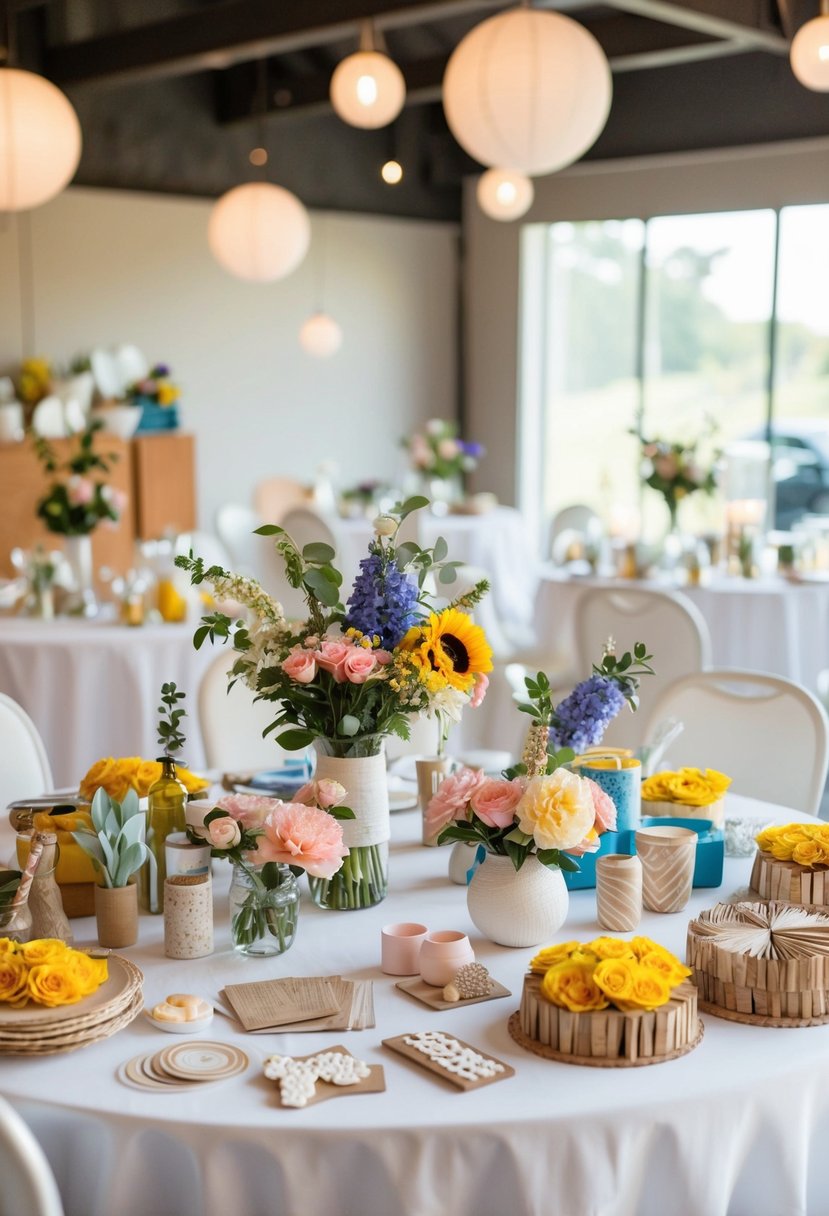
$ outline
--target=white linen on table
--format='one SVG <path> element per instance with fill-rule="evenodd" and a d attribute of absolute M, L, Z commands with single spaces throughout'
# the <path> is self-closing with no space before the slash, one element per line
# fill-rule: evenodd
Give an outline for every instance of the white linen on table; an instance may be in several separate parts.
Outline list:
<path fill-rule="evenodd" d="M 198 718 L 197 695 L 203 674 L 214 656 L 209 645 L 197 652 L 192 645 L 193 623 L 153 625 L 133 629 L 113 622 L 60 619 L 49 621 L 20 618 L 0 618 L 0 690 L 21 704 L 41 732 L 57 787 L 74 787 L 93 762 L 102 756 L 141 756 L 152 759 L 158 754 L 156 725 L 161 684 L 172 681 L 187 694 L 187 715 L 183 724 L 187 742 L 183 757 L 191 768 L 203 768 L 205 759 Z"/>
<path fill-rule="evenodd" d="M 324 913 L 303 901 L 297 942 L 283 959 L 247 960 L 230 952 L 225 896 L 229 867 L 215 863 L 217 955 L 176 964 L 162 959 L 162 918 L 141 918 L 141 945 L 124 952 L 144 970 L 148 1006 L 179 989 L 212 997 L 228 981 L 332 973 L 374 979 L 378 1027 L 358 1033 L 246 1036 L 218 1014 L 205 1037 L 232 1041 L 251 1055 L 250 1073 L 199 1091 L 146 1096 L 120 1085 L 113 1074 L 123 1060 L 170 1043 L 142 1018 L 110 1040 L 62 1057 L 1 1060 L 0 1087 L 35 1129 L 57 1174 L 68 1216 L 368 1216 L 803 1216 L 821 1216 L 829 1194 L 829 1026 L 789 1032 L 705 1018 L 705 1037 L 697 1051 L 670 1063 L 637 1069 L 587 1069 L 541 1060 L 519 1048 L 508 1035 L 506 1020 L 518 1004 L 522 977 L 533 951 L 502 948 L 481 939 L 468 919 L 464 890 L 446 881 L 447 851 L 419 847 L 419 815 L 394 815 L 389 897 L 381 906 L 355 914 Z M 406 919 L 469 932 L 479 960 L 513 991 L 513 997 L 437 1015 L 401 993 L 378 970 L 381 926 Z M 271 1085 L 258 1075 L 263 1057 L 274 1051 L 302 1054 L 339 1044 L 386 1070 L 386 1094 L 339 1099 L 302 1110 L 277 1110 Z M 516 1076 L 471 1094 L 458 1093 L 380 1047 L 381 1039 L 426 1028 L 444 1029 L 514 1065 Z M 695 891 L 686 912 L 662 916 L 645 912 L 640 929 L 683 956 L 687 918 L 748 882 L 751 860 L 727 860 L 723 889 Z M 576 892 L 558 940 L 596 936 L 594 892 Z M 809 817 L 729 794 L 729 813 L 781 822 Z M 92 937 L 92 922 L 75 922 L 77 940 Z"/>

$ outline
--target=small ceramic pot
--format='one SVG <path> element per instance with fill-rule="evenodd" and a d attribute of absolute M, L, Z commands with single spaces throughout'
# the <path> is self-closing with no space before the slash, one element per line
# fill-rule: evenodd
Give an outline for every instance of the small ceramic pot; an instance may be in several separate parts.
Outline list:
<path fill-rule="evenodd" d="M 420 975 L 425 982 L 436 987 L 443 987 L 450 982 L 461 967 L 475 961 L 475 956 L 467 935 L 457 931 L 446 930 L 427 934 L 420 947 Z"/>
<path fill-rule="evenodd" d="M 98 939 L 99 945 L 111 948 L 118 948 L 134 945 L 138 938 L 138 888 L 134 882 L 122 887 L 108 888 L 95 885 L 94 898 Z"/>
<path fill-rule="evenodd" d="M 381 968 L 385 974 L 411 976 L 419 974 L 421 945 L 429 933 L 427 925 L 411 922 L 386 925 L 381 932 Z"/>

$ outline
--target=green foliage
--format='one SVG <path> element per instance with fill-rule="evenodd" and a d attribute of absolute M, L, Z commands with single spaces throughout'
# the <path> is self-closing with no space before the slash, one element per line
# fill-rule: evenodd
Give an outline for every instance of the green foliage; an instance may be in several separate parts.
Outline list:
<path fill-rule="evenodd" d="M 178 702 L 183 701 L 186 694 L 177 690 L 175 683 L 163 683 L 161 690 L 161 700 L 163 704 L 157 708 L 160 717 L 157 729 L 159 743 L 167 757 L 181 750 L 186 741 L 185 734 L 179 729 L 182 717 L 187 716 L 184 707 L 178 708 Z"/>
<path fill-rule="evenodd" d="M 91 858 L 96 869 L 101 873 L 108 888 L 123 887 L 147 860 L 154 869 L 155 859 L 144 841 L 145 815 L 140 811 L 138 795 L 130 788 L 121 803 L 109 797 L 104 789 L 99 788 L 93 798 L 91 813 L 94 831 L 80 829 L 72 833 L 74 839 Z"/>
<path fill-rule="evenodd" d="M 600 665 L 594 665 L 593 669 L 594 673 L 612 679 L 619 687 L 632 709 L 638 708 L 639 700 L 638 695 L 639 681 L 642 675 L 654 674 L 654 669 L 651 663 L 653 656 L 647 652 L 645 643 L 637 642 L 634 646 L 633 654 L 626 652 L 618 660 L 614 654 L 605 654 Z"/>
<path fill-rule="evenodd" d="M 50 475 L 66 475 L 67 482 L 55 476 L 48 492 L 37 504 L 36 513 L 49 531 L 57 535 L 73 536 L 89 535 L 104 518 L 116 523 L 120 514 L 111 503 L 109 485 L 104 481 L 93 482 L 93 492 L 89 502 L 81 503 L 69 500 L 68 478 L 75 475 L 87 478 L 96 471 L 106 475 L 117 458 L 117 453 L 103 454 L 94 451 L 94 435 L 103 425 L 100 420 L 95 420 L 73 438 L 77 447 L 64 462 L 60 461 L 52 445 L 44 437 L 34 434 L 33 448 L 46 473 Z"/>

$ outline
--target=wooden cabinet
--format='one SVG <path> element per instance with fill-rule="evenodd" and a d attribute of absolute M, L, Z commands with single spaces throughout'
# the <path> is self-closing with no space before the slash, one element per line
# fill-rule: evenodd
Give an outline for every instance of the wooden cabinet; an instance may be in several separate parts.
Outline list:
<path fill-rule="evenodd" d="M 128 505 L 117 528 L 98 527 L 93 534 L 93 552 L 96 571 L 104 565 L 121 574 L 133 565 L 135 539 L 154 539 L 168 530 L 187 531 L 196 526 L 195 489 L 195 445 L 193 436 L 177 433 L 140 435 L 127 442 L 111 435 L 99 433 L 94 440 L 99 451 L 117 456 L 109 475 L 110 482 L 128 495 Z M 63 538 L 48 531 L 35 514 L 37 501 L 46 493 L 51 479 L 42 469 L 30 441 L 14 444 L 0 444 L 0 577 L 12 575 L 11 552 L 14 547 L 30 548 L 39 542 L 52 549 L 63 548 Z M 61 460 L 74 448 L 74 440 L 51 441 Z"/>

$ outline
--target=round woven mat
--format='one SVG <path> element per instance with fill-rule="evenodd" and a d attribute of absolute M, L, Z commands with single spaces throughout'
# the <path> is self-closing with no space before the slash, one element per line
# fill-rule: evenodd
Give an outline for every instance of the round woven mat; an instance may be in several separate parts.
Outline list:
<path fill-rule="evenodd" d="M 807 1019 L 782 1017 L 778 1018 L 757 1014 L 749 1014 L 731 1010 L 703 1000 L 699 998 L 698 1005 L 700 1011 L 725 1020 L 764 1027 L 779 1028 L 801 1028 L 823 1025 L 829 1023 L 829 1013 L 818 1017 Z"/>
<path fill-rule="evenodd" d="M 695 1049 L 702 1040 L 704 1033 L 703 1022 L 699 1020 L 698 1036 L 690 1043 L 666 1055 L 630 1060 L 621 1058 L 611 1059 L 603 1057 L 583 1056 L 563 1053 L 525 1035 L 520 1024 L 520 1012 L 516 1011 L 510 1018 L 508 1024 L 509 1033 L 518 1044 L 530 1052 L 546 1059 L 569 1064 L 593 1067 L 618 1068 L 641 1067 L 663 1063 L 680 1057 Z"/>

